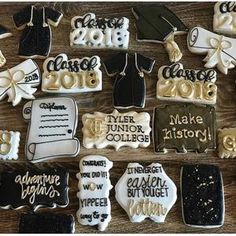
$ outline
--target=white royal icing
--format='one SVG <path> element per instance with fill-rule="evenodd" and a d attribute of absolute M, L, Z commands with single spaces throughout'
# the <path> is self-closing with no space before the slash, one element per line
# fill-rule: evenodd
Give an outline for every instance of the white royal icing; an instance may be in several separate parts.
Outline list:
<path fill-rule="evenodd" d="M 22 98 L 28 99 L 32 99 L 36 98 L 32 95 L 37 91 L 37 88 L 33 88 L 40 84 L 41 78 L 40 71 L 37 64 L 32 60 L 28 59 L 16 66 L 8 70 L 6 70 L 2 72 L 0 72 L 0 100 L 3 100 L 7 95 L 8 97 L 8 102 L 12 102 L 13 106 L 15 106 L 20 102 Z"/>
<path fill-rule="evenodd" d="M 102 90 L 102 73 L 100 69 L 100 59 L 98 56 L 86 57 L 82 58 L 68 59 L 66 54 L 62 53 L 54 57 L 47 58 L 44 62 L 43 66 L 42 85 L 42 91 L 49 93 L 72 93 L 91 92 L 98 91 Z"/>
<path fill-rule="evenodd" d="M 98 229 L 101 231 L 105 230 L 111 220 L 111 204 L 109 198 L 109 193 L 112 187 L 109 177 L 109 171 L 112 167 L 113 163 L 103 156 L 97 155 L 91 155 L 83 157 L 80 161 L 80 173 L 76 174 L 79 181 L 78 185 L 79 191 L 77 195 L 79 199 L 79 208 L 77 212 L 77 218 L 80 224 L 85 225 L 98 225 Z"/>
<path fill-rule="evenodd" d="M 192 53 L 201 54 L 207 54 L 203 61 L 206 62 L 204 66 L 207 68 L 212 68 L 217 67 L 219 71 L 224 74 L 228 74 L 228 69 L 234 68 L 236 63 L 236 39 L 223 36 L 224 35 L 219 35 L 200 27 L 194 27 L 189 31 L 187 41 L 188 48 Z"/>
<path fill-rule="evenodd" d="M 99 112 L 92 114 L 87 113 L 82 116 L 83 129 L 82 127 L 83 135 L 83 144 L 85 148 L 91 148 L 95 147 L 99 149 L 104 148 L 108 146 L 113 146 L 117 150 L 123 146 L 128 146 L 133 148 L 144 147 L 149 146 L 150 142 L 150 130 L 151 132 L 150 123 L 150 116 L 147 112 L 143 112 L 139 113 L 132 111 L 125 113 L 120 113 L 115 109 L 111 114 L 107 114 Z"/>
<path fill-rule="evenodd" d="M 97 18 L 94 13 L 88 13 L 82 16 L 77 16 L 73 17 L 71 21 L 72 31 L 70 34 L 70 42 L 71 46 L 91 48 L 112 48 L 127 49 L 129 41 L 129 33 L 128 29 L 129 25 L 129 21 L 126 17 L 105 19 L 107 18 Z"/>
<path fill-rule="evenodd" d="M 120 179 L 115 187 L 116 196 L 115 194 L 116 199 L 123 209 L 125 210 L 129 217 L 131 222 L 140 222 L 148 218 L 158 223 L 164 223 L 166 216 L 176 201 L 177 197 L 177 189 L 174 183 L 166 174 L 161 164 L 157 163 L 153 163 L 146 167 L 144 167 L 138 163 L 129 163 L 125 172 Z"/>

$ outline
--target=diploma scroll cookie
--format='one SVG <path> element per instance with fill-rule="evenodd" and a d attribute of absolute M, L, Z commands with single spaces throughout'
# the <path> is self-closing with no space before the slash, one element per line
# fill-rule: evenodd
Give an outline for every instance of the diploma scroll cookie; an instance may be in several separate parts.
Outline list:
<path fill-rule="evenodd" d="M 44 61 L 43 68 L 44 71 L 42 77 L 42 91 L 49 93 L 72 93 L 91 92 L 98 91 L 102 90 L 102 73 L 100 69 L 100 59 L 98 56 L 86 57 L 82 58 L 68 59 L 66 54 L 63 53 L 53 57 L 48 58 Z"/>
<path fill-rule="evenodd" d="M 168 177 L 163 168 L 161 164 L 157 163 L 152 163 L 151 165 L 144 167 L 138 163 L 129 163 L 125 172 L 118 182 L 115 187 L 116 195 L 116 199 L 129 216 L 131 222 L 140 222 L 148 218 L 152 220 L 157 223 L 163 223 L 168 213 L 176 201 L 177 199 L 177 189 L 173 181 Z"/>
<path fill-rule="evenodd" d="M 233 1 L 229 2 L 224 2 L 220 1 L 222 2 L 217 2 L 214 7 L 213 29 L 213 30 L 218 33 L 227 34 L 236 35 L 236 2 Z"/>
<path fill-rule="evenodd" d="M 39 85 L 41 80 L 41 76 L 40 71 L 38 66 L 33 60 L 29 59 L 10 69 L 0 72 L 0 100 L 3 100 L 7 95 L 8 97 L 8 102 L 12 102 L 13 106 L 15 106 L 21 102 L 22 98 L 24 98 L 30 100 L 35 98 L 33 94 L 37 91 L 37 88 L 34 88 Z"/>
<path fill-rule="evenodd" d="M 111 114 L 107 114 L 99 112 L 92 114 L 87 113 L 82 116 L 82 120 L 83 126 L 82 130 L 83 134 L 83 146 L 89 149 L 95 147 L 99 149 L 104 148 L 108 146 L 113 146 L 117 150 L 123 146 L 128 146 L 133 148 L 144 147 L 149 146 L 150 142 L 150 130 L 151 132 L 150 123 L 150 115 L 146 112 L 141 112 L 139 113 L 132 111 L 125 113 L 120 113 L 115 109 Z"/>
<path fill-rule="evenodd" d="M 223 129 L 219 129 L 218 132 L 218 154 L 220 158 L 235 158 L 236 156 L 236 128 L 225 128 Z"/>
<path fill-rule="evenodd" d="M 80 149 L 80 145 L 79 141 L 75 136 L 78 120 L 78 110 L 76 102 L 73 98 L 65 97 L 56 97 L 54 98 L 42 98 L 26 103 L 23 108 L 23 116 L 26 121 L 29 121 L 29 124 L 26 144 L 25 149 L 27 160 L 33 163 L 44 161 L 48 159 L 58 158 L 63 157 L 74 157 L 78 154 Z"/>
<path fill-rule="evenodd" d="M 163 66 L 159 68 L 158 74 L 157 89 L 156 94 L 158 99 L 162 100 L 166 100 L 184 102 L 201 103 L 206 104 L 210 104 L 212 105 L 216 103 L 217 93 L 217 87 L 215 83 L 216 79 L 216 71 L 212 69 L 202 70 L 184 69 L 182 63 L 176 63 L 169 66 Z"/>
<path fill-rule="evenodd" d="M 20 138 L 20 133 L 18 132 L 12 131 L 0 130 L 0 159 L 7 160 L 14 160 L 18 159 L 18 154 Z"/>
<path fill-rule="evenodd" d="M 212 68 L 216 67 L 222 74 L 227 74 L 229 69 L 234 69 L 236 62 L 236 39 L 223 36 L 224 35 L 219 35 L 200 27 L 195 27 L 190 30 L 188 34 L 187 41 L 188 48 L 192 53 L 199 54 L 208 54 L 202 61 L 206 62 L 204 66 L 207 68 Z"/>
<path fill-rule="evenodd" d="M 70 42 L 71 46 L 77 47 L 94 48 L 108 48 L 127 49 L 129 42 L 129 30 L 128 32 L 129 24 L 129 19 L 125 17 L 106 19 L 108 18 L 99 18 L 93 13 L 88 13 L 82 16 L 76 16 L 72 18 L 71 23 L 72 31 L 70 34 Z"/>
<path fill-rule="evenodd" d="M 98 225 L 98 229 L 101 231 L 105 230 L 111 220 L 111 203 L 109 199 L 109 193 L 113 186 L 111 184 L 109 176 L 109 171 L 112 167 L 113 163 L 103 156 L 97 155 L 91 155 L 83 157 L 80 161 L 80 173 L 76 174 L 79 181 L 78 185 L 79 191 L 77 195 L 79 199 L 79 208 L 76 214 L 79 223 L 83 225 Z"/>

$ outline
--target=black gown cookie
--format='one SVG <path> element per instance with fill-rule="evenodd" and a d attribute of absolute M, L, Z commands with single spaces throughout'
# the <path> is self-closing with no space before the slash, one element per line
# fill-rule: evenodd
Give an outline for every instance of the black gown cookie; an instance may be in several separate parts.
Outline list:
<path fill-rule="evenodd" d="M 26 214 L 22 214 L 20 218 L 19 231 L 19 233 L 74 233 L 75 226 L 74 217 L 71 215 L 63 214 L 43 213 L 37 214 L 30 213 Z"/>
<path fill-rule="evenodd" d="M 222 226 L 224 222 L 224 213 L 225 209 L 224 204 L 224 194 L 222 177 L 220 171 L 218 167 L 213 165 L 186 165 L 182 167 L 181 172 L 181 186 L 182 210 L 184 223 L 190 226 L 197 227 L 211 228 L 218 227 Z"/>
<path fill-rule="evenodd" d="M 28 206 L 35 210 L 42 207 L 50 208 L 59 207 L 63 207 L 67 206 L 69 201 L 68 196 L 68 182 L 69 174 L 63 169 L 51 169 L 43 170 L 36 169 L 32 170 L 22 171 L 6 172 L 2 172 L 0 176 L 0 208 L 5 209 L 16 209 L 20 208 L 24 206 Z"/>
<path fill-rule="evenodd" d="M 131 54 L 121 52 L 105 62 L 104 65 L 108 75 L 114 77 L 115 79 L 113 90 L 113 103 L 115 108 L 128 108 L 132 107 L 143 108 L 145 105 L 145 98 L 146 94 L 144 73 L 151 73 L 155 62 L 154 60 L 143 56 L 137 53 Z"/>
<path fill-rule="evenodd" d="M 178 34 L 182 34 L 186 33 L 188 29 L 180 19 L 171 11 L 167 7 L 163 6 L 140 6 L 132 8 L 132 11 L 136 19 L 137 36 L 137 40 L 140 41 L 163 43 L 165 47 L 168 52 L 170 61 L 175 63 L 181 59 L 182 55 L 178 46 L 174 40 L 174 36 Z"/>
<path fill-rule="evenodd" d="M 44 58 L 49 55 L 51 46 L 52 34 L 50 25 L 57 27 L 63 15 L 62 13 L 58 11 L 48 7 L 37 8 L 34 6 L 28 6 L 23 9 L 17 13 L 13 15 L 13 19 L 16 27 L 18 30 L 24 29 L 20 39 L 19 48 L 19 56 L 29 58 L 36 58 L 34 57 Z"/>

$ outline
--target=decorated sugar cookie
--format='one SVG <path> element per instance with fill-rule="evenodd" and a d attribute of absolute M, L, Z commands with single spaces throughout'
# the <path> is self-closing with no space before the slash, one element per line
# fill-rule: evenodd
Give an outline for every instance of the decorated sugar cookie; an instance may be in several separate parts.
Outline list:
<path fill-rule="evenodd" d="M 177 44 L 174 40 L 175 35 L 184 34 L 186 33 L 188 29 L 180 19 L 171 11 L 167 7 L 163 6 L 141 6 L 132 8 L 132 11 L 136 19 L 137 39 L 138 41 L 149 42 L 153 42 L 162 43 L 165 47 L 167 51 L 169 56 L 169 60 L 172 62 L 177 62 L 182 58 L 182 54 Z"/>
<path fill-rule="evenodd" d="M 20 133 L 18 132 L 2 130 L 0 130 L 0 159 L 7 160 L 14 160 L 18 159 L 18 154 L 20 138 Z"/>
<path fill-rule="evenodd" d="M 105 62 L 104 64 L 107 74 L 112 77 L 115 81 L 113 86 L 113 104 L 115 108 L 128 108 L 132 107 L 143 108 L 145 105 L 146 90 L 145 81 L 145 73 L 151 73 L 155 62 L 155 60 L 145 57 L 138 53 L 130 54 L 123 52 L 121 52 Z"/>
<path fill-rule="evenodd" d="M 20 220 L 19 229 L 19 233 L 29 233 L 33 234 L 40 233 L 74 233 L 75 227 L 74 217 L 71 215 L 64 214 L 60 213 L 59 214 L 44 212 L 46 213 L 25 213 L 21 215 Z"/>
<path fill-rule="evenodd" d="M 160 105 L 154 109 L 153 120 L 153 137 L 154 149 L 156 153 L 165 153 L 170 150 L 174 150 L 180 153 L 192 152 L 198 152 L 200 153 L 207 152 L 208 149 L 216 149 L 216 130 L 215 111 L 214 107 L 206 105 L 182 104 L 169 104 L 167 105 Z"/>
<path fill-rule="evenodd" d="M 51 25 L 57 27 L 63 17 L 62 13 L 54 9 L 47 7 L 36 8 L 35 6 L 28 6 L 13 15 L 13 20 L 17 29 L 20 30 L 24 29 L 22 34 L 19 45 L 19 51 L 18 53 L 20 57 L 29 58 L 44 58 L 48 56 L 50 52 L 51 48 L 52 38 Z"/>
<path fill-rule="evenodd" d="M 219 129 L 218 132 L 218 154 L 220 158 L 235 158 L 236 156 L 236 128 L 225 128 L 223 129 Z"/>
<path fill-rule="evenodd" d="M 230 34 L 235 35 L 236 33 L 236 2 L 232 1 L 233 2 L 224 2 L 220 1 L 222 2 L 217 2 L 214 7 L 213 29 L 215 32 L 225 34 Z"/>
<path fill-rule="evenodd" d="M 91 155 L 83 157 L 80 161 L 80 173 L 76 174 L 79 181 L 78 185 L 79 191 L 77 195 L 79 199 L 79 208 L 76 215 L 79 223 L 83 225 L 98 225 L 98 229 L 101 231 L 105 230 L 111 220 L 111 203 L 109 199 L 109 193 L 113 186 L 111 184 L 109 177 L 109 171 L 112 167 L 113 163 L 103 156 L 97 155 Z"/>
<path fill-rule="evenodd" d="M 23 116 L 25 120 L 29 121 L 29 125 L 28 129 L 27 140 L 25 148 L 26 156 L 27 160 L 33 163 L 55 158 L 64 157 L 74 157 L 78 154 L 80 149 L 80 145 L 79 141 L 75 136 L 78 120 L 78 110 L 77 105 L 74 99 L 67 97 L 56 97 L 52 98 L 42 98 L 29 102 L 24 105 L 23 112 Z"/>
<path fill-rule="evenodd" d="M 224 222 L 225 205 L 224 200 L 224 193 L 223 182 L 222 178 L 221 173 L 218 167 L 213 165 L 202 165 L 184 165 L 181 170 L 181 194 L 182 208 L 183 220 L 186 225 L 194 227 L 209 228 L 214 228 L 222 226 Z"/>
<path fill-rule="evenodd" d="M 186 102 L 200 103 L 207 104 L 215 104 L 217 95 L 217 86 L 214 84 L 217 78 L 215 70 L 211 69 L 206 70 L 202 70 L 184 69 L 182 63 L 176 63 L 169 66 L 163 66 L 159 68 L 158 74 L 157 89 L 156 94 L 158 99 L 163 100 Z"/>
<path fill-rule="evenodd" d="M 149 146 L 150 142 L 150 134 L 151 130 L 150 125 L 150 116 L 147 112 L 143 112 L 139 113 L 132 111 L 125 113 L 120 113 L 115 109 L 111 114 L 107 114 L 99 112 L 92 114 L 87 113 L 82 116 L 82 120 L 83 126 L 82 130 L 83 134 L 83 146 L 87 148 L 91 148 L 95 147 L 99 149 L 104 148 L 108 146 L 113 146 L 117 150 L 123 146 L 128 146 L 133 148 L 144 147 Z"/>
<path fill-rule="evenodd" d="M 129 30 L 128 32 L 129 24 L 129 19 L 125 17 L 115 18 L 102 18 L 98 17 L 93 13 L 88 13 L 82 16 L 76 16 L 72 18 L 71 23 L 72 31 L 70 34 L 70 42 L 71 46 L 77 47 L 92 48 L 108 48 L 127 49 L 129 42 Z"/>
<path fill-rule="evenodd" d="M 2 172 L 0 175 L 0 208 L 5 209 L 18 209 L 27 206 L 31 208 L 35 211 L 39 208 L 45 208 L 66 207 L 69 201 L 68 196 L 68 182 L 69 174 L 63 169 L 48 169 L 44 170 L 34 169 L 30 169 L 26 171 L 19 170 L 12 172 Z"/>
<path fill-rule="evenodd" d="M 98 91 L 102 90 L 102 73 L 100 69 L 100 59 L 98 56 L 86 57 L 82 58 L 68 59 L 67 55 L 62 53 L 54 57 L 47 58 L 44 62 L 43 66 L 42 85 L 42 91 L 50 93 L 72 93 L 91 92 Z"/>
<path fill-rule="evenodd" d="M 227 74 L 229 69 L 235 68 L 236 58 L 236 39 L 223 36 L 224 35 L 219 35 L 200 27 L 194 27 L 189 31 L 187 41 L 188 48 L 192 53 L 199 54 L 208 54 L 202 61 L 206 62 L 204 66 L 207 68 L 212 68 L 216 67 L 222 74 Z"/>
<path fill-rule="evenodd" d="M 151 165 L 144 167 L 137 163 L 129 163 L 125 172 L 118 182 L 115 187 L 116 195 L 116 199 L 129 216 L 131 222 L 140 222 L 148 218 L 158 223 L 163 223 L 168 213 L 176 201 L 177 197 L 177 189 L 174 183 L 166 174 L 161 164 L 157 163 L 152 163 Z"/>
<path fill-rule="evenodd" d="M 41 78 L 40 71 L 37 64 L 32 60 L 28 59 L 14 67 L 8 70 L 7 70 L 0 72 L 0 100 L 3 100 L 7 95 L 8 97 L 8 102 L 12 102 L 13 106 L 15 106 L 21 102 L 22 98 L 29 99 L 33 99 L 35 98 L 33 94 L 38 90 L 34 87 L 36 87 L 40 84 Z"/>

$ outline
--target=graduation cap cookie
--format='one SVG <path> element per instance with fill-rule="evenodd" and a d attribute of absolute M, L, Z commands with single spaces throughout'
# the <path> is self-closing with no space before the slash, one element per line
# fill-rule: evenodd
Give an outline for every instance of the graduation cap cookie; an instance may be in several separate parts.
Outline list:
<path fill-rule="evenodd" d="M 170 62 L 177 62 L 182 58 L 182 54 L 178 46 L 174 40 L 174 36 L 178 34 L 182 34 L 186 33 L 188 29 L 184 24 L 174 13 L 164 6 L 142 6 L 138 7 L 131 8 L 136 20 L 137 36 L 137 40 L 140 41 L 163 43 L 169 55 Z"/>

